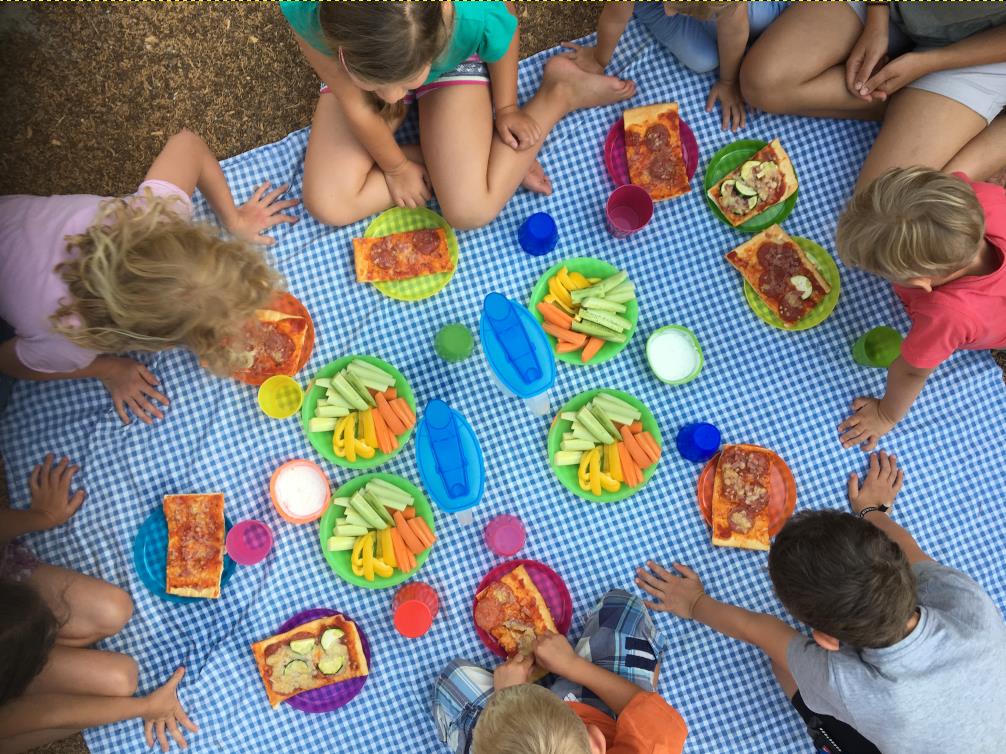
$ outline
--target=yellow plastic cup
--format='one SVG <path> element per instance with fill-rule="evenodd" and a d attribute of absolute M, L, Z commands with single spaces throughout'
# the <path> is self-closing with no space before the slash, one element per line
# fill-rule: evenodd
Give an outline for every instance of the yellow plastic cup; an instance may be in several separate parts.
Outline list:
<path fill-rule="evenodd" d="M 300 409 L 304 396 L 303 390 L 299 384 L 289 376 L 281 375 L 275 375 L 263 382 L 259 388 L 257 397 L 259 406 L 266 415 L 275 419 L 286 419 L 293 415 Z"/>

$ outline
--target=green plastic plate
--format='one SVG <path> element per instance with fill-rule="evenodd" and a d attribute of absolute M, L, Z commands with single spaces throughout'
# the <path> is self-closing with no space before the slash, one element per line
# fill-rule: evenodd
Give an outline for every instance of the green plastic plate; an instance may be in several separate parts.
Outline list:
<path fill-rule="evenodd" d="M 803 318 L 793 325 L 787 325 L 768 307 L 749 283 L 745 279 L 744 286 L 744 295 L 749 306 L 760 319 L 775 328 L 788 331 L 800 331 L 809 329 L 822 323 L 834 310 L 839 299 L 841 283 L 840 274 L 834 259 L 824 248 L 809 239 L 793 236 L 793 240 L 801 247 L 832 288 L 822 301 Z"/>
<path fill-rule="evenodd" d="M 319 454 L 335 465 L 345 468 L 361 470 L 374 468 L 381 465 L 400 453 L 410 439 L 414 428 L 410 428 L 405 434 L 398 438 L 399 447 L 389 455 L 377 450 L 371 459 L 358 458 L 354 463 L 335 455 L 332 445 L 333 432 L 309 432 L 308 427 L 309 420 L 314 416 L 317 403 L 326 393 L 325 389 L 316 385 L 313 379 L 307 388 L 301 411 L 301 419 L 303 431 L 311 444 Z M 415 414 L 416 410 L 414 395 L 404 376 L 390 364 L 376 357 L 361 355 L 347 355 L 326 365 L 314 376 L 324 378 L 331 377 L 342 370 L 354 359 L 360 359 L 382 369 L 395 377 L 395 387 L 399 397 L 404 398 Z"/>
<path fill-rule="evenodd" d="M 553 472 L 562 484 L 575 495 L 591 502 L 600 503 L 616 502 L 629 497 L 643 488 L 652 476 L 660 461 L 643 470 L 643 483 L 636 487 L 630 487 L 624 483 L 618 492 L 603 492 L 599 497 L 580 489 L 577 478 L 578 466 L 555 466 L 552 461 L 559 449 L 563 433 L 570 430 L 571 423 L 560 418 L 561 413 L 579 410 L 599 393 L 604 392 L 622 400 L 640 411 L 643 429 L 650 433 L 662 450 L 664 446 L 656 420 L 644 404 L 634 397 L 621 391 L 605 388 L 584 392 L 570 399 L 558 412 L 550 429 L 547 440 L 547 451 L 549 462 Z"/>
<path fill-rule="evenodd" d="M 334 523 L 343 509 L 329 504 L 320 521 L 319 533 L 321 550 L 331 569 L 346 582 L 358 586 L 371 589 L 380 589 L 396 586 L 417 573 L 426 561 L 433 547 L 416 556 L 417 568 L 413 571 L 406 573 L 396 569 L 391 577 L 382 578 L 376 575 L 373 581 L 368 581 L 363 577 L 353 573 L 351 565 L 351 551 L 328 551 L 327 541 L 332 534 Z M 359 476 L 351 480 L 335 491 L 333 497 L 349 497 L 371 480 L 378 479 L 393 485 L 413 496 L 417 515 L 425 520 L 431 531 L 435 532 L 433 511 L 427 498 L 417 487 L 401 477 L 385 473 L 377 472 Z"/>
<path fill-rule="evenodd" d="M 769 143 L 764 141 L 744 139 L 734 142 L 717 151 L 711 158 L 706 170 L 703 183 L 705 199 L 715 216 L 730 227 L 734 227 L 729 222 L 716 204 L 708 195 L 709 190 L 729 173 L 742 164 Z M 737 227 L 736 230 L 747 233 L 757 233 L 775 224 L 780 224 L 793 211 L 799 191 L 798 190 L 784 202 L 774 205 Z"/>
<path fill-rule="evenodd" d="M 427 298 L 442 290 L 448 283 L 456 270 L 459 257 L 459 247 L 454 230 L 442 216 L 426 208 L 401 208 L 395 207 L 384 212 L 372 221 L 364 233 L 365 238 L 380 237 L 413 230 L 444 228 L 453 268 L 447 272 L 424 275 L 405 280 L 374 283 L 375 288 L 388 297 L 404 301 L 415 301 Z"/>
<path fill-rule="evenodd" d="M 528 308 L 539 323 L 544 323 L 544 319 L 536 307 L 548 294 L 548 282 L 564 265 L 569 272 L 578 272 L 588 278 L 605 278 L 617 273 L 619 269 L 605 261 L 594 258 L 572 258 L 558 262 L 541 276 L 532 291 Z M 627 346 L 635 332 L 638 318 L 638 302 L 634 300 L 626 304 L 626 310 L 622 315 L 632 323 L 624 343 L 606 342 L 594 357 L 586 365 L 580 360 L 580 351 L 567 353 L 555 353 L 557 360 L 570 364 L 581 366 L 594 366 L 610 360 Z M 558 339 L 546 333 L 554 352 Z"/>

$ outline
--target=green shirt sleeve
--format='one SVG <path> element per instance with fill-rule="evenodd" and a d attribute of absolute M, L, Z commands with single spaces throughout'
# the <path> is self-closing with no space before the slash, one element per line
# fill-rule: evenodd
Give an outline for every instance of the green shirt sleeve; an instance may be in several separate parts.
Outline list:
<path fill-rule="evenodd" d="M 332 51 L 326 41 L 320 25 L 319 12 L 319 3 L 308 0 L 283 0 L 279 5 L 284 17 L 294 31 L 315 49 L 324 54 L 331 55 Z"/>
<path fill-rule="evenodd" d="M 485 63 L 496 62 L 505 55 L 517 29 L 517 19 L 509 13 L 504 2 L 469 1 L 454 2 L 454 17 L 451 38 L 446 51 L 432 66 L 426 83 L 430 83 L 476 54 Z"/>
<path fill-rule="evenodd" d="M 485 63 L 495 62 L 502 58 L 508 50 L 518 25 L 516 17 L 510 14 L 503 2 L 492 2 L 488 3 L 476 3 L 483 16 L 483 26 L 477 48 L 475 52 Z M 456 3 L 455 8 L 462 4 Z"/>

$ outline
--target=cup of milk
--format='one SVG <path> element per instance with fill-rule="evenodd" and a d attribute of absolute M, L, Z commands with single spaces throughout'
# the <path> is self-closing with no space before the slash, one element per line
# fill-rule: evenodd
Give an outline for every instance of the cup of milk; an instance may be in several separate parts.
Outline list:
<path fill-rule="evenodd" d="M 270 494 L 275 507 L 280 516 L 290 523 L 299 524 L 307 523 L 319 519 L 327 506 L 330 494 L 329 482 L 325 474 L 317 464 L 302 458 L 287 462 L 275 470 L 270 481 Z"/>
<path fill-rule="evenodd" d="M 679 325 L 670 325 L 658 329 L 651 334 L 646 344 L 646 354 L 649 365 L 656 378 L 668 385 L 682 385 L 692 381 L 700 374 L 704 363 L 701 347 L 693 332 L 687 328 Z"/>

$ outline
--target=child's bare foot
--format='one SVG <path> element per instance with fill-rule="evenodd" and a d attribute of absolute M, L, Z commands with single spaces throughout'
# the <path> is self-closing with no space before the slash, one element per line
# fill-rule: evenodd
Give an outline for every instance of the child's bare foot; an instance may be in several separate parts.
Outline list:
<path fill-rule="evenodd" d="M 546 175 L 544 170 L 540 163 L 536 160 L 524 178 L 521 184 L 524 188 L 530 191 L 541 194 L 548 195 L 552 195 L 552 186 L 550 178 Z"/>
<path fill-rule="evenodd" d="M 558 96 L 562 97 L 568 111 L 585 108 L 609 105 L 625 100 L 633 96 L 636 90 L 635 83 L 610 76 L 588 73 L 582 70 L 574 61 L 562 56 L 550 58 L 545 65 L 542 82 L 542 90 L 548 90 Z"/>

